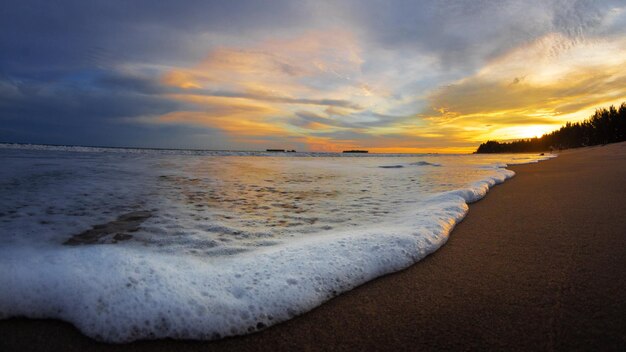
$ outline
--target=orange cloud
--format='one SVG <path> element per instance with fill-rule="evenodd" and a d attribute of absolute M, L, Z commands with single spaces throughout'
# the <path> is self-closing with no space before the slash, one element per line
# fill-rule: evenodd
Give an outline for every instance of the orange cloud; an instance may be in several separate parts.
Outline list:
<path fill-rule="evenodd" d="M 341 30 L 326 31 L 312 31 L 292 38 L 268 40 L 246 48 L 222 47 L 212 50 L 203 61 L 193 67 L 172 69 L 162 75 L 161 82 L 167 86 L 181 90 L 167 95 L 171 98 L 193 106 L 193 110 L 171 113 L 157 118 L 155 122 L 192 124 L 218 128 L 234 136 L 279 135 L 295 137 L 315 150 L 327 150 L 335 148 L 331 140 L 307 137 L 307 131 L 314 131 L 334 129 L 332 121 L 334 117 L 344 116 L 362 109 L 358 104 L 358 99 L 371 96 L 374 88 L 356 79 L 360 74 L 361 52 L 352 33 Z M 322 121 L 301 121 L 297 124 L 289 120 L 296 119 L 295 113 L 302 110 L 328 115 L 328 123 Z M 330 82 L 329 86 L 319 87 L 319 81 Z"/>
<path fill-rule="evenodd" d="M 175 69 L 163 75 L 162 79 L 162 83 L 168 86 L 173 86 L 185 89 L 192 88 L 201 88 L 200 83 L 197 83 L 193 74 L 184 70 Z"/>
<path fill-rule="evenodd" d="M 263 144 L 269 141 L 262 136 L 284 137 L 295 143 L 306 144 L 309 150 L 330 151 L 363 148 L 376 152 L 469 152 L 475 150 L 477 144 L 488 139 L 512 139 L 534 137 L 557 128 L 566 121 L 583 119 L 590 115 L 595 107 L 621 102 L 626 93 L 626 39 L 610 38 L 600 40 L 574 41 L 558 34 L 550 34 L 494 58 L 474 74 L 430 92 L 420 92 L 418 96 L 405 96 L 385 87 L 395 85 L 394 79 L 410 83 L 403 72 L 401 80 L 394 72 L 375 81 L 361 71 L 364 53 L 352 33 L 339 31 L 314 31 L 288 38 L 267 40 L 245 48 L 221 47 L 212 50 L 203 61 L 192 67 L 173 69 L 163 74 L 161 83 L 173 89 L 168 97 L 190 105 L 189 111 L 171 113 L 157 118 L 155 122 L 194 124 L 220 129 L 231 135 L 234 140 Z M 412 111 L 403 116 L 394 116 L 377 111 Z"/>
<path fill-rule="evenodd" d="M 574 41 L 557 34 L 550 34 L 531 43 L 513 50 L 491 61 L 476 74 L 446 86 L 432 93 L 429 99 L 431 110 L 423 112 L 430 124 L 443 131 L 450 125 L 466 130 L 457 137 L 473 142 L 489 139 L 513 139 L 534 137 L 557 128 L 565 122 L 586 119 L 597 107 L 619 102 L 626 97 L 626 52 L 626 39 Z"/>
<path fill-rule="evenodd" d="M 166 114 L 158 117 L 155 122 L 164 123 L 190 124 L 220 129 L 232 134 L 238 134 L 247 136 L 268 135 L 287 135 L 287 131 L 279 125 L 267 119 L 268 117 L 278 113 L 279 111 L 268 105 L 243 101 L 233 102 L 232 99 L 198 96 L 189 96 L 185 95 L 183 99 L 205 107 L 204 111 L 179 111 Z"/>
<path fill-rule="evenodd" d="M 300 79 L 308 77 L 318 78 L 322 76 L 334 77 L 340 80 L 348 80 L 358 72 L 363 61 L 360 57 L 360 51 L 351 33 L 341 30 L 313 31 L 293 38 L 268 40 L 249 48 L 220 47 L 215 49 L 200 63 L 194 67 L 174 69 L 164 74 L 162 80 L 164 84 L 184 88 L 189 86 L 242 92 L 251 92 L 256 94 L 286 97 L 305 97 L 309 99 L 327 98 L 328 91 L 320 90 Z M 356 83 L 356 89 L 363 89 Z"/>

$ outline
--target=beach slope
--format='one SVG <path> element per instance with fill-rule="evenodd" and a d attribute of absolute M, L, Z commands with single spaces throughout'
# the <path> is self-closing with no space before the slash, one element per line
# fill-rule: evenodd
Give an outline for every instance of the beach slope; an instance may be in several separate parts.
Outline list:
<path fill-rule="evenodd" d="M 447 245 L 407 270 L 377 279 L 342 295 L 304 315 L 256 334 L 213 342 L 176 341 L 168 340 L 138 342 L 125 345 L 108 345 L 95 342 L 83 336 L 69 324 L 56 321 L 17 319 L 0 321 L 0 351 L 98 350 L 107 351 L 186 351 L 391 350 L 474 350 L 478 349 L 521 350 L 626 350 L 626 155 L 626 142 L 611 145 L 565 151 L 557 158 L 537 164 L 513 166 L 517 176 L 492 190 L 487 197 L 471 206 L 467 217 L 453 232 Z"/>

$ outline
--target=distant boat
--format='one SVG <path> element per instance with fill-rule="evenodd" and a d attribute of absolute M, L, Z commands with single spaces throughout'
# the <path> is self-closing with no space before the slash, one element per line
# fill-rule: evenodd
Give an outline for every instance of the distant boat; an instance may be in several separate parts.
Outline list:
<path fill-rule="evenodd" d="M 281 152 L 294 153 L 297 151 L 292 149 L 293 150 L 277 149 L 266 149 L 266 152 Z"/>
<path fill-rule="evenodd" d="M 343 153 L 368 153 L 368 151 L 366 150 L 347 150 L 343 151 Z"/>

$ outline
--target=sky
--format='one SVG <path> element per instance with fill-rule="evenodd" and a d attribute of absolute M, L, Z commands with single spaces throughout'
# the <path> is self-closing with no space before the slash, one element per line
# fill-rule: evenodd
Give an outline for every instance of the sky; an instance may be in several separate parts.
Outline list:
<path fill-rule="evenodd" d="M 295 149 L 299 151 L 339 151 L 347 149 L 366 149 L 372 152 L 424 152 L 469 153 L 486 140 L 508 140 L 541 136 L 566 122 L 586 119 L 596 108 L 626 102 L 626 1 L 533 0 L 392 1 L 384 0 L 150 1 L 51 1 L 7 0 L 0 9 L 0 142 L 232 150 Z"/>

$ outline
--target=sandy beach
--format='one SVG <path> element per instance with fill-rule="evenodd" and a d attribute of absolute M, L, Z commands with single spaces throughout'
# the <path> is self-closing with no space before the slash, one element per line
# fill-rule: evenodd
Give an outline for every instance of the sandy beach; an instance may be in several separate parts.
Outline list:
<path fill-rule="evenodd" d="M 558 158 L 540 163 L 510 167 L 518 174 L 513 179 L 491 190 L 487 197 L 471 206 L 467 217 L 453 232 L 447 244 L 424 260 L 406 270 L 377 279 L 338 297 L 306 314 L 256 334 L 213 342 L 178 341 L 170 340 L 146 341 L 123 345 L 109 345 L 96 342 L 84 336 L 69 324 L 57 321 L 14 319 L 0 321 L 0 351 L 195 351 L 390 350 L 579 350 L 622 351 L 626 349 L 626 219 L 624 208 L 626 200 L 626 142 L 611 145 L 563 151 Z"/>

